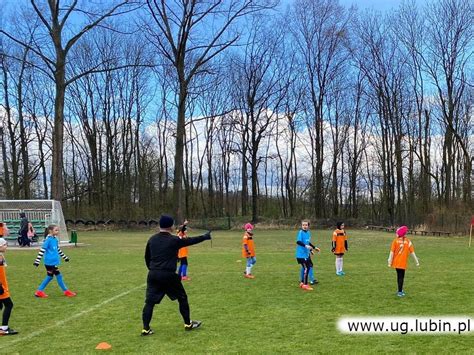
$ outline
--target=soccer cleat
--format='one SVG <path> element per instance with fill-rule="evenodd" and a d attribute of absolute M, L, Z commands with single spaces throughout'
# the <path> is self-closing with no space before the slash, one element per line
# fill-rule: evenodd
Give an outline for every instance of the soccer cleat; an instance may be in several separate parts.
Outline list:
<path fill-rule="evenodd" d="M 406 296 L 404 295 L 406 294 L 402 291 L 403 292 L 397 292 L 397 296 L 400 297 Z"/>
<path fill-rule="evenodd" d="M 67 291 L 64 291 L 64 295 L 67 297 L 74 297 L 78 294 L 69 290 L 65 290 Z"/>
<path fill-rule="evenodd" d="M 254 275 L 250 274 L 245 274 L 244 277 L 249 279 L 253 279 L 256 277 Z"/>
<path fill-rule="evenodd" d="M 342 276 L 346 274 L 345 273 L 344 271 L 340 271 L 340 273 Z"/>
<path fill-rule="evenodd" d="M 37 290 L 34 295 L 35 297 L 40 298 L 46 298 L 49 296 L 43 291 Z"/>
<path fill-rule="evenodd" d="M 10 328 L 8 328 L 5 330 L 0 329 L 0 336 L 9 335 L 14 335 L 18 334 L 18 331 L 16 331 Z"/>
<path fill-rule="evenodd" d="M 142 329 L 141 334 L 141 336 L 146 336 L 154 334 L 153 330 L 151 329 Z"/>
<path fill-rule="evenodd" d="M 406 295 L 405 291 L 402 290 L 402 295 L 405 296 Z"/>
<path fill-rule="evenodd" d="M 302 282 L 301 283 L 300 281 L 299 286 L 301 289 L 304 284 L 303 282 Z"/>
<path fill-rule="evenodd" d="M 202 323 L 201 321 L 194 321 L 192 320 L 190 324 L 185 324 L 184 326 L 186 331 L 189 331 L 200 327 Z"/>
<path fill-rule="evenodd" d="M 319 281 L 315 279 L 315 280 L 310 281 L 310 285 L 315 285 L 319 283 Z"/>
<path fill-rule="evenodd" d="M 336 275 L 338 276 L 342 276 L 345 275 L 341 272 L 336 272 Z"/>
<path fill-rule="evenodd" d="M 303 284 L 301 287 L 303 290 L 312 291 L 313 289 L 311 286 Z"/>
<path fill-rule="evenodd" d="M 189 281 L 192 279 L 187 276 L 182 276 L 181 279 L 183 281 Z"/>

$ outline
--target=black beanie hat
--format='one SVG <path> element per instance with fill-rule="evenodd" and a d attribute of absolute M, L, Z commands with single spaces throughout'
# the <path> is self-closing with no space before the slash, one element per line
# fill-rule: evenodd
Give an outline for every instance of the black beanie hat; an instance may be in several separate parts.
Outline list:
<path fill-rule="evenodd" d="M 341 229 L 341 225 L 345 223 L 341 221 L 342 222 L 337 222 L 336 225 L 337 228 L 340 229 Z"/>
<path fill-rule="evenodd" d="M 174 225 L 174 221 L 172 217 L 168 215 L 163 215 L 160 217 L 159 224 L 160 228 L 161 228 L 165 229 L 170 228 Z"/>

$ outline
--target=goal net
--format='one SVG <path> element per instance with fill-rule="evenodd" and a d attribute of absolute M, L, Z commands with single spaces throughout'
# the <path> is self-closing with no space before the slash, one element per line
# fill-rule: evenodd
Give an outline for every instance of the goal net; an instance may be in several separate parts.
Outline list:
<path fill-rule="evenodd" d="M 36 231 L 39 236 L 42 236 L 46 227 L 51 224 L 55 224 L 59 226 L 60 232 L 59 239 L 68 240 L 68 235 L 65 221 L 60 202 L 55 200 L 0 200 L 0 222 L 6 223 L 6 224 L 10 231 L 10 236 L 18 233 L 20 222 L 20 213 L 24 212 L 29 222 L 31 222 Z"/>

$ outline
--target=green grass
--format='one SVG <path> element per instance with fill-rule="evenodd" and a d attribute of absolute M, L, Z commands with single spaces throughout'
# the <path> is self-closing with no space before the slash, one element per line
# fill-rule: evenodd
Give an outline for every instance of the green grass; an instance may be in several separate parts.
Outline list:
<path fill-rule="evenodd" d="M 294 258 L 295 231 L 256 231 L 257 264 L 254 268 L 255 280 L 248 280 L 241 277 L 245 265 L 240 256 L 241 232 L 215 232 L 212 247 L 209 241 L 190 248 L 189 270 L 192 281 L 185 284 L 191 307 L 191 317 L 204 321 L 202 329 L 191 332 L 184 331 L 177 303 L 166 299 L 156 307 L 152 324 L 155 335 L 143 338 L 139 336 L 146 275 L 143 257 L 145 244 L 150 234 L 142 232 L 80 232 L 79 239 L 85 246 L 65 249 L 72 262 L 60 265 L 65 281 L 79 295 L 73 299 L 64 298 L 54 280 L 47 288 L 49 299 L 35 299 L 33 293 L 45 274 L 43 266 L 37 269 L 32 266 L 37 250 L 8 250 L 7 255 L 9 284 L 15 305 L 9 325 L 21 332 L 16 336 L 0 338 L 0 353 L 93 353 L 96 345 L 103 341 L 110 343 L 116 353 L 239 353 L 376 352 L 456 352 L 473 352 L 474 339 L 473 335 L 395 335 L 373 336 L 340 334 L 336 327 L 337 319 L 342 315 L 376 316 L 409 315 L 413 316 L 450 315 L 474 316 L 474 281 L 473 248 L 468 250 L 466 238 L 412 237 L 422 267 L 416 269 L 411 262 L 405 280 L 406 298 L 396 298 L 396 273 L 385 265 L 393 234 L 349 230 L 349 251 L 344 258 L 346 277 L 336 277 L 334 269 L 334 256 L 329 252 L 331 231 L 313 231 L 313 241 L 323 249 L 315 259 L 315 270 L 320 283 L 313 292 L 305 292 L 298 288 L 299 268 Z"/>

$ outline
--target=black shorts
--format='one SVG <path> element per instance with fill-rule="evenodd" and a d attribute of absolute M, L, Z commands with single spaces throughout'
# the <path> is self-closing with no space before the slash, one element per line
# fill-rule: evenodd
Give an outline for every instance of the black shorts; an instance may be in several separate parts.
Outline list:
<path fill-rule="evenodd" d="M 60 273 L 58 266 L 50 265 L 45 265 L 46 270 L 49 276 L 50 275 L 59 275 Z"/>
<path fill-rule="evenodd" d="M 155 271 L 151 270 L 148 274 L 147 280 L 146 299 L 146 303 L 160 304 L 165 295 L 169 297 L 173 301 L 177 299 L 183 299 L 187 298 L 187 295 L 181 281 L 181 277 L 177 273 L 171 272 Z"/>
<path fill-rule="evenodd" d="M 304 258 L 297 258 L 298 265 L 299 264 L 303 265 L 302 266 L 306 265 L 306 267 L 313 267 L 313 264 L 311 258 L 306 259 Z"/>

